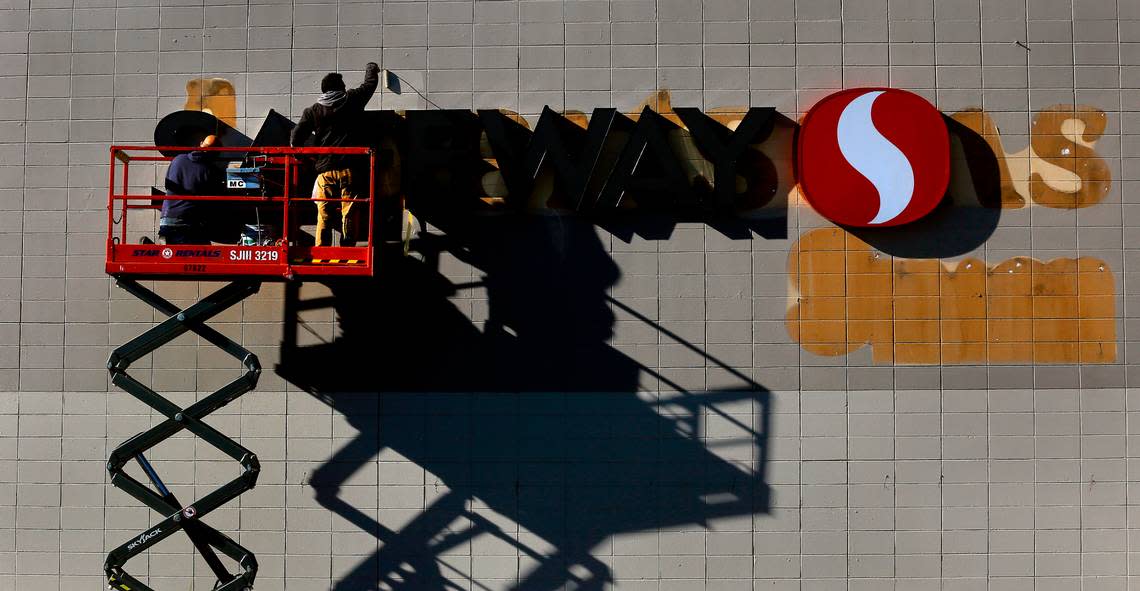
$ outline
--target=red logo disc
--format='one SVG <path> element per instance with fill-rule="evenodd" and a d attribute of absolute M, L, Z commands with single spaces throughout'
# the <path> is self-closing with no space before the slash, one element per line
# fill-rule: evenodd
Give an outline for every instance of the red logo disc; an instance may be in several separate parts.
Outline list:
<path fill-rule="evenodd" d="M 804 119 L 797 140 L 798 178 L 803 194 L 815 210 L 828 219 L 842 225 L 866 227 L 893 226 L 912 222 L 930 213 L 944 197 L 948 186 L 950 162 L 948 130 L 941 113 L 922 97 L 901 89 L 849 89 L 829 96 L 812 108 Z"/>

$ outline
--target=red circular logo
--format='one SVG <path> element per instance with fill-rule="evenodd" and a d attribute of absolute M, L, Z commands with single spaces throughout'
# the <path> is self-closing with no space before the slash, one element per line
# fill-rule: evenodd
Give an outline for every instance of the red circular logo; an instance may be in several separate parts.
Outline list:
<path fill-rule="evenodd" d="M 797 139 L 798 179 L 804 195 L 815 210 L 828 219 L 839 224 L 864 227 L 893 226 L 911 222 L 931 212 L 945 195 L 949 180 L 949 139 L 947 127 L 940 112 L 922 97 L 903 90 L 863 88 L 843 91 L 826 97 L 809 111 L 803 122 Z"/>

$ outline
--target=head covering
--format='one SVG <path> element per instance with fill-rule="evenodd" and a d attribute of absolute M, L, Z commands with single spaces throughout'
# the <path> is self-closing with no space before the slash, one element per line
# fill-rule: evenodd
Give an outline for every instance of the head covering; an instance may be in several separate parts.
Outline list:
<path fill-rule="evenodd" d="M 325 75 L 321 81 L 321 89 L 322 93 L 332 91 L 344 91 L 346 88 L 342 75 L 339 73 L 333 72 Z"/>

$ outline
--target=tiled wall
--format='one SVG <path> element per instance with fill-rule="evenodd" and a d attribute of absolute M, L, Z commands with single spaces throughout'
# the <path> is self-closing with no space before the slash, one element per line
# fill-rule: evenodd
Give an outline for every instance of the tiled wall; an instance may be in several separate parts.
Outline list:
<path fill-rule="evenodd" d="M 707 223 L 676 223 L 664 237 L 539 215 L 544 269 L 442 253 L 437 260 L 413 257 L 398 282 L 332 294 L 392 304 L 355 316 L 370 333 L 348 358 L 316 355 L 354 330 L 329 306 L 291 316 L 287 303 L 330 295 L 327 287 L 272 285 L 213 324 L 258 354 L 266 368 L 258 390 L 209 420 L 259 454 L 263 468 L 258 487 L 206 519 L 256 552 L 261 568 L 256 589 L 572 589 L 600 585 L 623 589 L 1140 589 L 1140 532 L 1136 529 L 1140 417 L 1140 300 L 1134 295 L 1140 262 L 1140 1 L 1110 0 L 433 0 L 340 3 L 123 0 L 0 0 L 0 591 L 100 589 L 104 554 L 157 520 L 106 481 L 105 460 L 112 448 L 158 419 L 107 381 L 108 352 L 154 323 L 157 314 L 116 287 L 103 273 L 107 148 L 110 143 L 150 143 L 156 120 L 187 105 L 187 82 L 220 77 L 233 83 L 237 129 L 253 135 L 270 108 L 296 119 L 314 99 L 321 75 L 340 68 L 351 85 L 368 60 L 404 78 L 403 93 L 378 92 L 372 109 L 505 108 L 534 120 L 545 104 L 561 112 L 650 104 L 704 107 L 773 106 L 793 121 L 821 97 L 843 87 L 888 85 L 916 91 L 949 115 L 979 106 L 996 122 L 1010 171 L 989 239 L 940 262 L 883 251 L 886 277 L 919 271 L 944 289 L 956 263 L 969 258 L 993 271 L 1065 260 L 1100 278 L 1067 276 L 1078 291 L 1017 292 L 1017 297 L 1073 297 L 1068 315 L 1044 317 L 1073 329 L 1041 346 L 1039 312 L 1012 309 L 1014 353 L 993 343 L 992 323 L 948 340 L 948 291 L 930 290 L 920 318 L 903 318 L 889 302 L 874 333 L 842 328 L 815 344 L 804 342 L 798 311 L 814 305 L 812 321 L 861 321 L 844 235 L 807 267 L 795 258 L 809 232 L 836 232 L 793 195 L 787 201 L 785 238 L 730 236 Z M 1018 187 L 1049 181 L 1078 194 L 1082 184 L 1044 167 L 1043 182 L 1029 179 L 1034 118 L 1054 105 L 1086 105 L 1106 114 L 1104 134 L 1089 144 L 1111 173 L 1111 189 L 1102 200 L 1076 209 L 1014 196 Z M 229 359 L 190 336 L 132 370 L 155 388 L 184 404 L 237 375 Z M 207 446 L 179 436 L 150 458 L 183 500 L 200 496 L 237 471 Z M 209 571 L 181 536 L 129 564 L 160 589 L 210 588 Z M 320 360 L 315 383 L 340 375 L 365 391 L 300 383 L 297 356 L 276 368 L 290 330 L 305 360 Z M 509 292 L 506 310 L 487 300 L 496 279 L 530 274 L 573 289 Z M 577 333 L 590 305 L 612 312 L 607 333 L 569 347 L 557 331 Z M 166 282 L 155 289 L 186 305 L 216 286 Z M 799 300 L 806 279 L 839 291 L 834 307 Z M 594 285 L 575 283 L 567 261 L 579 256 Z M 524 361 L 558 378 L 510 378 Z M 969 355 L 948 352 L 947 345 L 977 344 Z M 488 252 L 512 252 L 513 233 Z"/>

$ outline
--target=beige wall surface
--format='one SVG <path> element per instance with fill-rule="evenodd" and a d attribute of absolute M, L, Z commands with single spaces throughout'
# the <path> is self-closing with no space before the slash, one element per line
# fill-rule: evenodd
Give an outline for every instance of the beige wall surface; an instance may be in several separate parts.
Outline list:
<path fill-rule="evenodd" d="M 784 117 L 741 167 L 735 222 L 670 218 L 664 226 L 568 213 L 537 193 L 523 218 L 480 214 L 474 232 L 452 235 L 434 223 L 408 256 L 386 259 L 376 280 L 263 285 L 259 293 L 211 324 L 258 355 L 265 370 L 256 390 L 206 421 L 257 453 L 263 466 L 257 487 L 205 518 L 258 556 L 257 590 L 616 589 L 627 590 L 1140 589 L 1140 189 L 1140 3 L 1133 0 L 391 0 L 371 2 L 246 0 L 0 0 L 0 591 L 101 589 L 105 554 L 162 519 L 109 483 L 105 463 L 114 447 L 162 418 L 111 384 L 106 367 L 110 351 L 164 318 L 104 275 L 108 146 L 151 143 L 158 119 L 181 109 L 205 111 L 252 137 L 271 109 L 297 121 L 327 71 L 341 70 L 352 86 L 369 60 L 401 77 L 400 92 L 381 88 L 369 109 L 505 109 L 533 127 L 546 105 L 582 125 L 597 106 L 637 115 L 646 104 L 674 122 L 673 107 L 698 107 L 732 128 L 748 106 L 774 107 Z M 947 203 L 930 218 L 894 232 L 842 229 L 813 212 L 796 187 L 791 153 L 797 120 L 820 99 L 840 89 L 883 86 L 910 90 L 933 102 L 951 125 L 952 173 Z M 239 375 L 240 366 L 195 335 L 186 335 L 131 367 L 131 374 L 184 407 Z M 197 438 L 181 433 L 147 455 L 182 501 L 199 498 L 237 474 L 237 466 Z M 127 565 L 157 589 L 211 588 L 211 572 L 180 533 Z M 693 186 L 708 185 L 714 170 L 680 127 L 667 136 Z M 219 286 L 204 282 L 148 282 L 177 305 L 188 305 Z M 469 197 L 493 205 L 504 185 L 487 152 L 489 168 Z M 143 167 L 134 188 L 160 183 L 162 169 Z M 150 218 L 129 230 L 153 231 Z"/>

